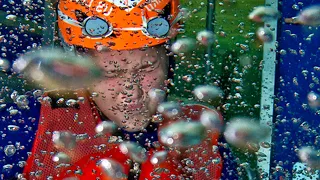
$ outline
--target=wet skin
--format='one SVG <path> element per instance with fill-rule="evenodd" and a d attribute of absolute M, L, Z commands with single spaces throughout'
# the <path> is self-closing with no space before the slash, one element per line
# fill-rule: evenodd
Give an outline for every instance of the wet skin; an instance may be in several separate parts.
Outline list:
<path fill-rule="evenodd" d="M 93 98 L 95 102 L 101 112 L 120 127 L 124 128 L 126 131 L 133 132 L 141 130 L 147 126 L 150 121 L 151 117 L 155 112 L 154 103 L 153 105 L 148 96 L 148 91 L 153 88 L 164 89 L 168 71 L 168 57 L 164 46 L 159 46 L 155 47 L 152 47 L 145 50 L 135 49 L 136 50 L 113 51 L 103 51 L 99 52 L 91 49 L 88 53 L 92 56 L 95 62 L 104 72 L 104 77 L 103 79 L 93 83 L 90 89 L 90 93 L 96 92 L 99 95 Z"/>

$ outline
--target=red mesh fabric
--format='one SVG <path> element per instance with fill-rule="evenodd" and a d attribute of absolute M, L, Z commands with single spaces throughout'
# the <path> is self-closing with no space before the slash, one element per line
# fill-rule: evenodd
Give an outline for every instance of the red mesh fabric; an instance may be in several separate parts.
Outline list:
<path fill-rule="evenodd" d="M 76 177 L 80 180 L 93 180 L 97 179 L 102 180 L 112 180 L 115 179 L 107 175 L 106 174 L 103 169 L 98 166 L 97 165 L 98 160 L 102 159 L 103 158 L 110 158 L 123 166 L 123 173 L 128 174 L 129 174 L 130 168 L 130 163 L 128 163 L 128 156 L 124 155 L 120 150 L 118 145 L 116 144 L 110 144 L 106 150 L 105 152 L 101 153 L 101 152 L 93 154 L 90 154 L 80 160 L 72 166 L 65 171 L 61 173 L 61 177 L 55 179 L 58 180 L 65 180 L 69 178 L 71 179 Z M 74 173 L 79 169 L 81 169 L 81 174 Z"/>
<path fill-rule="evenodd" d="M 151 149 L 148 153 L 149 157 L 148 161 L 147 161 L 141 165 L 141 173 L 139 177 L 139 180 L 154 179 L 168 180 L 172 180 L 174 176 L 177 180 L 182 178 L 182 171 L 178 168 L 179 160 L 175 157 L 171 155 L 173 154 L 168 153 L 168 155 L 165 161 L 160 163 L 161 164 L 153 165 L 150 160 L 153 154 L 157 151 L 163 150 L 161 147 L 156 150 Z M 167 170 L 164 172 L 157 172 L 156 169 L 160 169 L 158 168 L 162 168 Z"/>
<path fill-rule="evenodd" d="M 108 145 L 107 137 L 94 138 L 95 133 L 94 130 L 97 124 L 101 120 L 97 113 L 97 111 L 85 92 L 78 92 L 78 97 L 85 97 L 84 104 L 80 103 L 80 108 L 59 108 L 53 109 L 48 105 L 43 105 L 41 108 L 41 112 L 38 129 L 31 155 L 27 162 L 27 165 L 24 171 L 27 179 L 47 179 L 48 176 L 52 176 L 55 179 L 60 179 L 59 176 L 61 174 L 65 175 L 66 170 L 72 169 L 73 170 L 82 164 L 82 162 L 88 162 L 95 165 L 92 160 L 88 161 L 96 153 L 95 159 L 102 157 L 110 157 L 115 154 L 109 154 L 108 151 L 100 152 L 95 148 L 97 145 L 104 144 Z M 176 158 L 176 156 L 168 157 L 169 163 L 165 163 L 164 166 L 166 166 L 173 171 L 172 174 L 178 175 L 181 168 L 172 170 L 172 168 L 181 165 L 185 175 L 191 179 L 211 179 L 221 179 L 222 161 L 217 159 L 222 158 L 218 152 L 214 153 L 212 150 L 212 145 L 217 145 L 217 141 L 219 134 L 215 132 L 216 133 L 211 133 L 208 139 L 200 145 L 190 148 L 181 154 L 184 156 L 181 159 L 189 158 L 193 163 L 193 172 L 189 173 L 184 166 L 178 159 L 175 164 L 172 160 Z M 81 134 L 88 133 L 89 139 L 78 141 L 75 149 L 70 151 L 62 151 L 55 148 L 52 142 L 52 131 L 64 131 L 67 130 L 75 134 Z M 183 106 L 184 118 L 189 118 L 192 120 L 198 120 L 203 109 L 209 110 L 205 107 L 200 105 Z M 57 152 L 64 152 L 69 155 L 72 161 L 70 163 L 76 165 L 68 168 L 64 167 L 56 168 L 57 164 L 52 159 Z M 151 174 L 155 167 L 149 163 L 142 165 L 141 172 Z M 91 173 L 92 169 L 91 166 L 84 164 L 83 167 Z M 77 112 L 79 118 L 74 122 L 74 116 Z M 33 174 L 39 174 L 40 170 L 42 174 L 37 176 Z M 170 177 L 164 175 L 165 179 L 169 179 Z M 145 176 L 143 175 L 140 177 L 149 177 L 149 175 Z"/>
<path fill-rule="evenodd" d="M 56 177 L 60 175 L 58 174 L 67 168 L 64 167 L 56 168 L 57 163 L 52 160 L 53 156 L 58 152 L 63 152 L 69 155 L 71 159 L 71 163 L 77 162 L 79 160 L 83 157 L 89 154 L 98 152 L 97 148 L 94 148 L 95 145 L 106 144 L 107 142 L 107 137 L 94 138 L 96 125 L 100 120 L 96 110 L 93 106 L 92 101 L 86 98 L 84 102 L 79 103 L 80 107 L 79 109 L 73 108 L 58 108 L 52 109 L 50 105 L 42 105 L 38 129 L 34 143 L 32 153 L 27 162 L 27 167 L 24 169 L 27 179 L 45 179 L 49 176 Z M 72 150 L 59 150 L 54 147 L 52 141 L 52 133 L 55 131 L 65 131 L 67 130 L 75 134 L 81 134 L 88 133 L 89 138 L 85 140 L 81 140 L 77 141 L 77 146 Z M 88 97 L 83 90 L 77 93 L 78 97 Z M 74 117 L 77 112 L 78 116 L 78 120 L 74 120 Z"/>
<path fill-rule="evenodd" d="M 222 168 L 222 162 L 223 164 L 221 157 L 219 153 L 213 153 L 212 148 L 212 147 L 208 141 L 207 141 L 198 146 L 194 147 L 196 148 L 191 148 L 187 150 L 185 157 L 189 158 L 193 163 L 193 166 L 189 167 L 192 168 L 193 172 L 192 174 L 186 172 L 186 174 L 190 174 L 190 178 L 192 179 L 199 180 L 218 180 L 221 178 Z"/>

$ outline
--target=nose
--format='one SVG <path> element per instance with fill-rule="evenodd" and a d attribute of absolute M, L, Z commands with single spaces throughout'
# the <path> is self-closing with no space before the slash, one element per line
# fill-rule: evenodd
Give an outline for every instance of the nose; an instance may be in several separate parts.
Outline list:
<path fill-rule="evenodd" d="M 140 83 L 140 79 L 136 78 L 130 78 L 126 79 L 122 86 L 122 91 L 123 97 L 127 103 L 131 103 L 133 101 L 139 100 L 143 95 L 143 89 Z"/>

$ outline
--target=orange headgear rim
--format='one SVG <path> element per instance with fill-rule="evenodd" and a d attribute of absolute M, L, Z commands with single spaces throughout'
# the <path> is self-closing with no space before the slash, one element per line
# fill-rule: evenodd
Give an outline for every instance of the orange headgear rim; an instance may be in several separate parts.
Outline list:
<path fill-rule="evenodd" d="M 95 49 L 100 46 L 115 50 L 126 50 L 153 46 L 164 43 L 177 34 L 178 22 L 182 16 L 179 12 L 179 0 L 149 0 L 149 3 L 144 0 L 60 0 L 58 6 L 58 25 L 62 37 L 67 44 L 81 46 L 85 48 Z"/>

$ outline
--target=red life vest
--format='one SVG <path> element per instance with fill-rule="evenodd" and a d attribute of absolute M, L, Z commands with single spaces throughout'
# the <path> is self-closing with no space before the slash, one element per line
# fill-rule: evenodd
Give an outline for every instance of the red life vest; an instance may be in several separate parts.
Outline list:
<path fill-rule="evenodd" d="M 84 180 L 100 178 L 100 180 L 108 180 L 113 178 L 106 176 L 96 164 L 99 159 L 106 158 L 110 158 L 123 165 L 125 174 L 129 174 L 130 166 L 127 162 L 129 157 L 119 151 L 118 144 L 114 143 L 107 143 L 111 133 L 101 137 L 96 137 L 95 128 L 101 119 L 95 106 L 89 95 L 86 91 L 81 90 L 76 92 L 76 98 L 83 97 L 85 101 L 80 101 L 77 108 L 73 107 L 61 108 L 53 108 L 50 104 L 44 103 L 41 107 L 41 111 L 39 123 L 31 154 L 28 159 L 24 172 L 25 178 L 30 179 L 47 179 L 48 175 L 55 179 L 63 179 L 69 177 L 76 177 L 79 179 Z M 216 132 L 208 134 L 208 138 L 199 145 L 182 150 L 183 149 L 169 151 L 166 160 L 158 165 L 153 165 L 150 161 L 150 157 L 157 151 L 162 150 L 162 146 L 156 149 L 152 149 L 147 152 L 148 156 L 148 160 L 141 164 L 139 179 L 153 179 L 157 177 L 168 180 L 173 178 L 180 179 L 188 177 L 192 179 L 220 179 L 222 170 L 222 159 L 220 154 L 212 150 L 212 146 L 217 146 L 219 134 Z M 52 133 L 55 131 L 65 131 L 67 130 L 75 134 L 82 134 L 85 139 L 77 141 L 77 147 L 71 150 L 59 150 L 54 147 L 52 141 Z M 182 113 L 181 117 L 197 121 L 200 115 L 203 110 L 211 110 L 203 105 L 186 105 L 182 107 Z M 65 152 L 71 159 L 70 165 L 60 166 L 51 159 L 58 152 Z M 187 158 L 193 162 L 192 167 L 187 167 L 181 160 Z M 158 168 L 165 168 L 166 172 L 153 172 Z M 163 124 L 159 128 L 164 127 L 171 122 L 165 119 Z M 57 97 L 63 97 L 64 95 L 57 93 Z M 99 146 L 104 145 L 102 149 Z M 56 99 L 49 95 L 54 100 Z"/>

